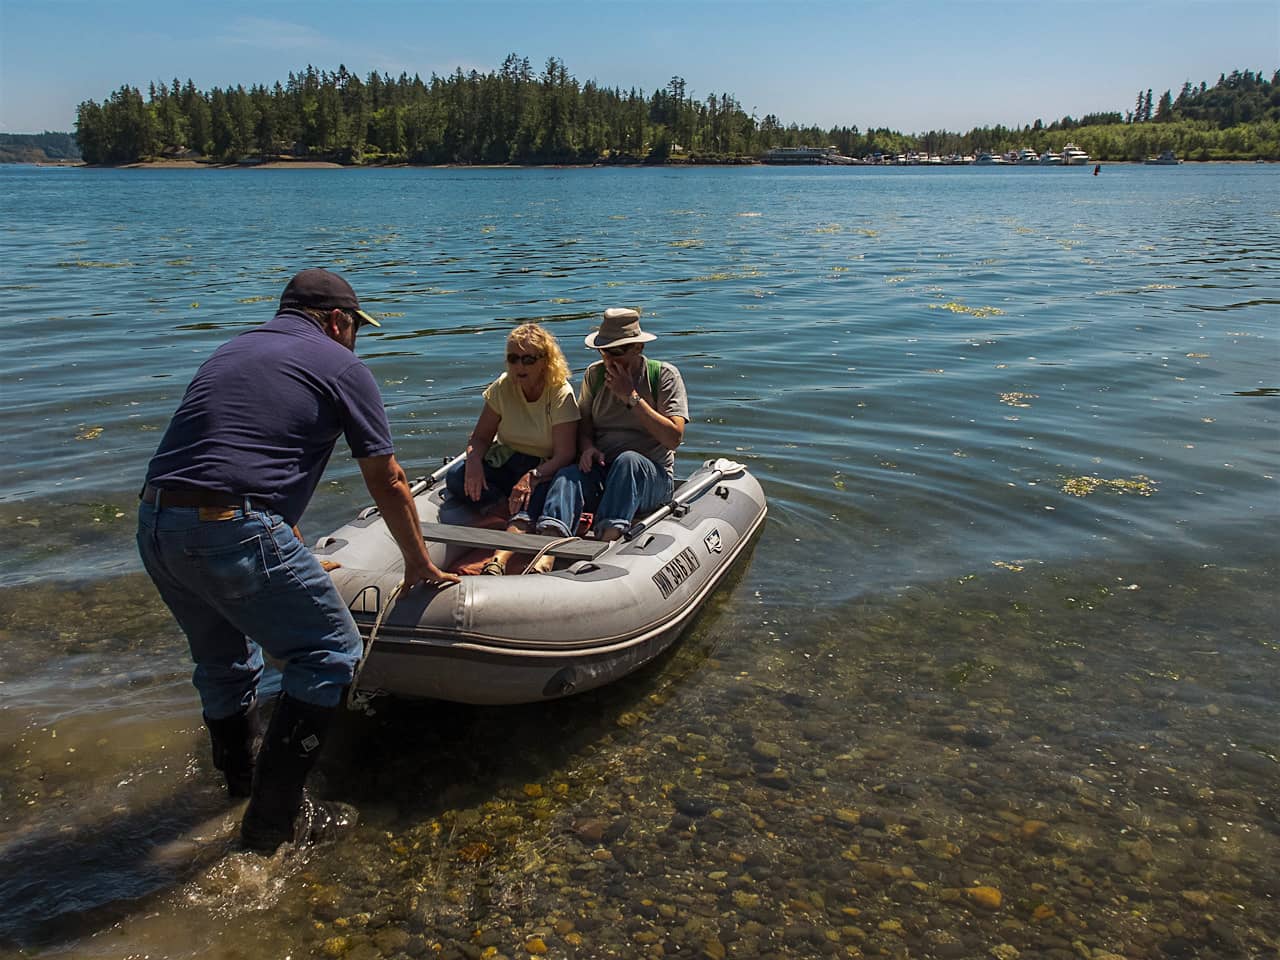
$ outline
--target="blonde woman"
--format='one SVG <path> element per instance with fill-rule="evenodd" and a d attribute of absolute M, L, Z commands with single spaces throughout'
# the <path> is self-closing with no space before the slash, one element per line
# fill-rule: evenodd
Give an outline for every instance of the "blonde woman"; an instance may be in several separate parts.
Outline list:
<path fill-rule="evenodd" d="M 549 483 L 559 469 L 575 461 L 579 413 L 574 391 L 568 382 L 570 370 L 556 339 L 536 323 L 525 323 L 512 330 L 506 341 L 506 371 L 484 391 L 484 405 L 469 439 L 465 459 L 447 472 L 445 482 L 451 495 L 481 504 L 494 502 L 505 495 L 510 513 L 509 531 L 528 532 L 542 511 Z M 500 550 L 483 565 L 482 573 L 502 576 L 512 553 Z"/>

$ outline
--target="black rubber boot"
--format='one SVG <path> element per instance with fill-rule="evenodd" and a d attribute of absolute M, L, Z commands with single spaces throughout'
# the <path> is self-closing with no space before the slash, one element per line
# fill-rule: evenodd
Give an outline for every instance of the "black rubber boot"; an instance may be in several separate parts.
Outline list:
<path fill-rule="evenodd" d="M 347 804 L 315 801 L 304 792 L 305 781 L 322 748 L 328 726 L 338 708 L 317 706 L 282 695 L 279 699 L 258 755 L 250 802 L 241 824 L 241 842 L 250 850 L 270 856 L 284 842 L 313 843 L 334 839 L 354 826 L 358 819 L 358 811 Z"/>
<path fill-rule="evenodd" d="M 262 734 L 261 716 L 256 698 L 247 709 L 229 717 L 215 720 L 205 715 L 204 720 L 210 735 L 214 767 L 224 774 L 230 796 L 239 798 L 250 797 L 258 744 L 257 740 Z"/>

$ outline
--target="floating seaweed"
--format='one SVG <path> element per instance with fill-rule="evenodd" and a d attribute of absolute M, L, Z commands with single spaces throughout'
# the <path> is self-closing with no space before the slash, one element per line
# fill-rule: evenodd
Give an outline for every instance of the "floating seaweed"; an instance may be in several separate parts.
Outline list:
<path fill-rule="evenodd" d="M 1129 478 L 1106 479 L 1093 476 L 1082 476 L 1063 478 L 1061 482 L 1061 490 L 1071 496 L 1082 497 L 1088 496 L 1098 490 L 1120 494 L 1135 494 L 1146 497 L 1152 496 L 1157 490 L 1157 482 L 1144 475 L 1135 475 Z"/>

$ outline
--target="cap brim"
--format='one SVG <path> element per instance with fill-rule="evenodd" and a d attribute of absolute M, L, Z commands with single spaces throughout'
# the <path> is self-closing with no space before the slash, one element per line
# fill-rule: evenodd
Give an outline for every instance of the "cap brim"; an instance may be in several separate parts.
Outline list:
<path fill-rule="evenodd" d="M 381 326 L 380 322 L 375 319 L 369 314 L 361 310 L 351 311 L 361 318 L 362 322 L 377 327 Z"/>

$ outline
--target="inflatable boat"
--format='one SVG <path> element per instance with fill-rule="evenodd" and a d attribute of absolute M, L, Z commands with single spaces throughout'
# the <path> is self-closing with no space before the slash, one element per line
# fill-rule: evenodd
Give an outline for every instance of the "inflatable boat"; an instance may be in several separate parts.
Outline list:
<path fill-rule="evenodd" d="M 467 500 L 450 496 L 442 480 L 450 464 L 414 483 L 413 490 L 429 555 L 442 570 L 461 570 L 498 548 L 515 550 L 527 561 L 543 555 L 554 558 L 554 569 L 544 573 L 463 576 L 460 584 L 400 591 L 402 557 L 375 506 L 363 510 L 354 520 L 316 542 L 316 556 L 340 565 L 330 573 L 361 630 L 366 649 L 351 690 L 350 705 L 360 708 L 379 695 L 495 705 L 533 702 L 575 694 L 612 682 L 653 660 L 675 640 L 744 551 L 765 520 L 767 505 L 760 485 L 741 463 L 719 459 L 708 461 L 678 485 L 670 502 L 636 521 L 624 538 L 610 542 L 510 533 Z"/>

